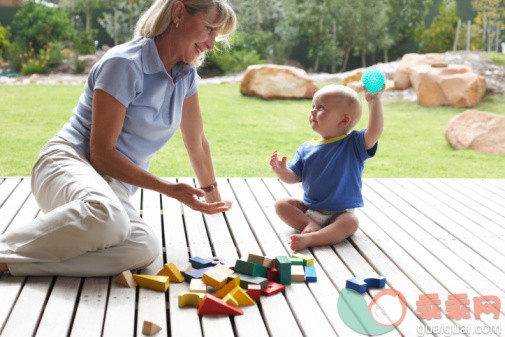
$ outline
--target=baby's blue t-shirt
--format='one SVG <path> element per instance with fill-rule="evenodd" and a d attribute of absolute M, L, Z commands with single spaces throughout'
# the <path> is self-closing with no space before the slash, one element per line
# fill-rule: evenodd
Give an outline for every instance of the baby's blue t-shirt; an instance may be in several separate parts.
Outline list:
<path fill-rule="evenodd" d="M 172 76 L 166 71 L 158 53 L 154 40 L 138 38 L 109 50 L 93 67 L 90 72 L 82 94 L 70 120 L 57 135 L 75 145 L 89 158 L 89 147 L 92 113 L 93 94 L 95 89 L 103 90 L 111 95 L 127 108 L 123 127 L 117 140 L 116 147 L 117 151 L 142 168 L 148 170 L 150 161 L 154 154 L 162 148 L 179 128 L 182 114 L 182 108 L 184 100 L 196 93 L 198 89 L 199 77 L 194 68 L 186 64 L 180 64 L 172 68 Z M 124 184 L 132 195 L 138 187 Z"/>
<path fill-rule="evenodd" d="M 353 131 L 346 136 L 333 138 L 325 141 L 313 140 L 303 143 L 298 149 L 294 158 L 286 165 L 300 177 L 304 191 L 303 201 L 306 206 L 312 210 L 341 211 L 350 208 L 362 207 L 364 205 L 361 193 L 362 183 L 362 176 L 365 160 L 374 156 L 377 149 L 377 143 L 367 152 L 364 139 L 365 129 L 358 131 Z"/>

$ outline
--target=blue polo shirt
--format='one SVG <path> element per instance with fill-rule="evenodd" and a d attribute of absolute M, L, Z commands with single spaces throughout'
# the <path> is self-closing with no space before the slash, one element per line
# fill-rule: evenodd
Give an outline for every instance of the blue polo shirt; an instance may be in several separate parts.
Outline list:
<path fill-rule="evenodd" d="M 304 191 L 303 201 L 306 206 L 313 210 L 336 211 L 342 211 L 349 208 L 363 207 L 363 199 L 361 194 L 362 184 L 362 176 L 365 160 L 374 156 L 377 149 L 377 143 L 367 152 L 364 139 L 365 129 L 358 131 L 353 131 L 346 136 L 336 137 L 323 141 L 314 139 L 304 143 L 299 147 L 294 158 L 286 165 L 300 177 Z"/>
<path fill-rule="evenodd" d="M 111 95 L 127 108 L 123 127 L 117 140 L 116 149 L 128 159 L 142 168 L 148 171 L 150 161 L 154 154 L 162 148 L 179 128 L 182 114 L 182 108 L 184 100 L 196 93 L 198 89 L 199 77 L 194 68 L 186 64 L 176 65 L 172 70 L 172 77 L 168 74 L 159 56 L 153 39 L 143 40 L 139 38 L 110 49 L 93 67 L 90 72 L 82 94 L 70 120 L 57 135 L 75 145 L 89 158 L 89 147 L 92 113 L 92 103 L 94 90 L 99 89 L 103 90 Z M 138 187 L 124 184 L 132 195 Z"/>

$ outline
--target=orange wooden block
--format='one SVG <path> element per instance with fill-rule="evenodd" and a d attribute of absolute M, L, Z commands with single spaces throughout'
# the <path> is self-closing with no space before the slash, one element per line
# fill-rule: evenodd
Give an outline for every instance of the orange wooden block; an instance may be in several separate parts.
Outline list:
<path fill-rule="evenodd" d="M 115 283 L 117 283 L 129 288 L 132 288 L 137 286 L 138 285 L 134 278 L 133 277 L 130 270 L 128 270 L 123 272 L 115 279 Z"/>
<path fill-rule="evenodd" d="M 230 291 L 234 289 L 235 287 L 240 286 L 240 275 L 237 275 L 233 280 L 229 282 L 222 288 L 213 295 L 217 297 L 219 298 L 222 298 L 227 295 Z"/>
<path fill-rule="evenodd" d="M 151 336 L 162 330 L 163 329 L 159 326 L 153 323 L 148 321 L 144 321 L 142 330 L 142 334 L 149 336 Z"/>
<path fill-rule="evenodd" d="M 204 298 L 199 307 L 197 311 L 198 315 L 242 315 L 243 311 L 240 309 L 235 307 L 212 295 L 207 294 Z"/>
<path fill-rule="evenodd" d="M 161 270 L 156 274 L 159 276 L 168 276 L 170 280 L 170 282 L 180 283 L 184 281 L 184 277 L 174 263 L 170 263 L 170 264 L 165 265 L 162 270 Z"/>

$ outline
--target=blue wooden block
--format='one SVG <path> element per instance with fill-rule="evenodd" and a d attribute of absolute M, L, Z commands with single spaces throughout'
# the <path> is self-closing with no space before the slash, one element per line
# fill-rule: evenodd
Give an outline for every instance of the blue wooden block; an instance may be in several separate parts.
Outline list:
<path fill-rule="evenodd" d="M 210 267 L 208 267 L 194 270 L 187 272 L 184 274 L 185 280 L 186 282 L 190 282 L 192 278 L 202 278 L 204 273 L 212 268 L 212 266 Z"/>
<path fill-rule="evenodd" d="M 199 269 L 208 267 L 212 267 L 212 261 L 210 260 L 204 259 L 200 257 L 193 257 L 189 259 L 189 261 L 194 269 Z"/>
<path fill-rule="evenodd" d="M 308 282 L 317 282 L 317 278 L 315 266 L 305 266 L 305 281 Z"/>
<path fill-rule="evenodd" d="M 371 275 L 369 276 L 360 276 L 350 279 L 346 280 L 346 287 L 354 290 L 360 293 L 364 293 L 368 287 L 380 288 L 384 287 L 386 282 L 386 278 L 382 276 L 378 275 Z"/>

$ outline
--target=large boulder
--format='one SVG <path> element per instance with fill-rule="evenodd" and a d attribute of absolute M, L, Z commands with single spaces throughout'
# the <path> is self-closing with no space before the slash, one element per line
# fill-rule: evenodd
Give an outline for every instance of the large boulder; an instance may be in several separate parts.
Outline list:
<path fill-rule="evenodd" d="M 420 66 L 438 64 L 445 64 L 445 58 L 444 54 L 432 53 L 426 54 L 422 54 L 410 53 L 403 56 L 399 65 L 393 76 L 394 83 L 397 90 L 403 90 L 409 88 L 411 84 L 410 76 L 413 69 Z"/>
<path fill-rule="evenodd" d="M 410 79 L 418 97 L 418 104 L 424 106 L 434 106 L 447 105 L 453 107 L 475 107 L 485 94 L 486 90 L 486 81 L 482 76 L 473 71 L 470 67 L 462 65 L 442 65 L 431 65 L 419 66 L 412 69 Z"/>
<path fill-rule="evenodd" d="M 265 99 L 278 99 L 301 98 L 312 98 L 315 93 L 318 89 L 313 80 L 311 80 L 304 70 L 289 66 L 271 65 L 253 65 L 248 67 L 241 81 L 240 88 L 241 93 L 245 95 L 259 97 Z"/>
<path fill-rule="evenodd" d="M 474 110 L 468 110 L 463 113 L 457 115 L 450 120 L 446 126 L 445 135 L 447 141 L 456 150 L 468 148 L 483 152 L 497 154 L 505 154 L 505 117 L 489 112 Z"/>

